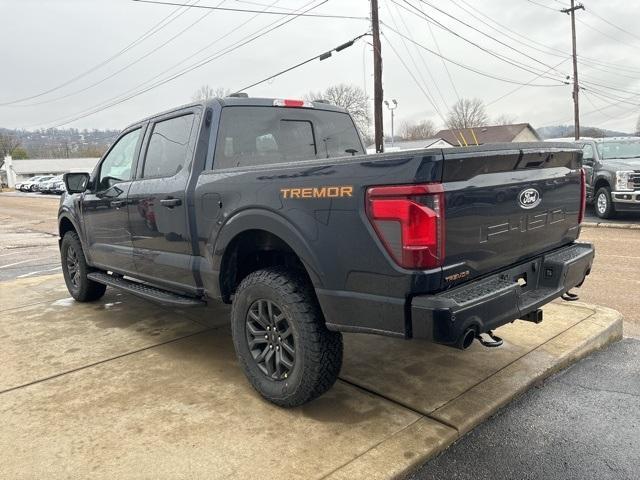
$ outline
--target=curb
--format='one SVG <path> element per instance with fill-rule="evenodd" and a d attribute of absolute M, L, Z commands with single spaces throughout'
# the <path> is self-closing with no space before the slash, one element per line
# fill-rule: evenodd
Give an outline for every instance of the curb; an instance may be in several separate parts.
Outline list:
<path fill-rule="evenodd" d="M 533 350 L 427 416 L 423 416 L 414 423 L 380 443 L 375 447 L 325 477 L 331 480 L 360 478 L 365 479 L 404 478 L 418 467 L 444 450 L 464 435 L 489 418 L 502 408 L 534 386 L 539 384 L 548 377 L 596 351 L 623 338 L 623 316 L 613 309 L 576 302 L 575 304 L 592 310 L 593 314 Z M 470 417 L 468 411 L 476 412 Z"/>
<path fill-rule="evenodd" d="M 600 222 L 583 222 L 581 226 L 588 228 L 604 228 L 619 229 L 623 229 L 640 230 L 640 224 L 633 223 L 633 224 L 614 223 Z"/>

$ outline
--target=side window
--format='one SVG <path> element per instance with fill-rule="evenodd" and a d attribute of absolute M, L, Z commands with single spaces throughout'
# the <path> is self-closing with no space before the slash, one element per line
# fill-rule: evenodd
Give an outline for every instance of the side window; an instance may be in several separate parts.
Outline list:
<path fill-rule="evenodd" d="M 108 153 L 101 165 L 98 184 L 98 190 L 106 190 L 116 183 L 130 180 L 132 176 L 132 168 L 138 142 L 140 136 L 141 130 L 139 128 L 128 133 L 121 137 Z"/>
<path fill-rule="evenodd" d="M 189 141 L 194 120 L 194 113 L 181 116 L 158 122 L 154 126 L 147 150 L 142 176 L 143 178 L 166 177 L 174 176 L 186 166 L 191 154 Z"/>
<path fill-rule="evenodd" d="M 588 160 L 593 161 L 594 159 L 594 153 L 593 148 L 591 144 L 586 144 L 583 148 L 583 161 Z"/>

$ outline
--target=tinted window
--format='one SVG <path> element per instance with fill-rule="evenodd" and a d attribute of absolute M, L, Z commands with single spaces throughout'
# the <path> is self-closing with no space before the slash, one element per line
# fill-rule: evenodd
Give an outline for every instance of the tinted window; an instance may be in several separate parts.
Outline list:
<path fill-rule="evenodd" d="M 191 150 L 189 144 L 194 118 L 193 113 L 155 123 L 146 154 L 143 173 L 143 178 L 173 176 L 183 169 L 191 157 Z"/>
<path fill-rule="evenodd" d="M 321 158 L 341 157 L 353 154 L 364 153 L 356 128 L 348 115 L 340 112 L 306 109 L 237 106 L 223 108 L 214 161 L 216 168 L 256 165 Z"/>
<path fill-rule="evenodd" d="M 99 189 L 105 189 L 120 181 L 127 181 L 131 179 L 133 162 L 141 130 L 137 129 L 126 134 L 118 140 L 109 152 L 102 163 L 100 168 Z"/>

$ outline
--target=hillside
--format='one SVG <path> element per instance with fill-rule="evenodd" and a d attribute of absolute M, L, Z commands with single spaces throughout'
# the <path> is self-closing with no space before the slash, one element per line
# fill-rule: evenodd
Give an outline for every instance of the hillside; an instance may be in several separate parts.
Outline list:
<path fill-rule="evenodd" d="M 574 129 L 573 125 L 557 125 L 553 126 L 547 126 L 536 128 L 536 130 L 542 139 L 555 138 L 572 137 L 574 134 Z M 588 137 L 607 137 L 630 136 L 630 133 L 604 129 L 601 129 L 596 127 L 582 126 L 580 130 L 581 136 Z"/>
<path fill-rule="evenodd" d="M 100 157 L 116 137 L 119 132 L 115 130 L 80 130 L 72 128 L 68 129 L 46 129 L 32 131 L 20 130 L 13 130 L 0 128 L 0 134 L 10 135 L 19 139 L 21 145 L 14 153 L 14 157 L 19 158 L 26 156 L 26 158 L 60 158 L 83 157 Z"/>

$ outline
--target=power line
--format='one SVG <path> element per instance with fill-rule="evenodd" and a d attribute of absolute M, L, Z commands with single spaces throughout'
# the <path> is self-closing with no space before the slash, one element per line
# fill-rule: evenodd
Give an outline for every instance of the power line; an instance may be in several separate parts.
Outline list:
<path fill-rule="evenodd" d="M 51 121 L 57 124 L 49 128 L 55 128 L 92 115 L 122 103 L 158 87 L 176 79 L 217 59 L 242 47 L 293 21 L 303 14 L 308 12 L 326 3 L 329 0 L 324 0 L 317 4 L 306 8 L 310 4 L 316 0 L 312 0 L 297 10 L 307 9 L 302 12 L 295 14 L 288 14 L 293 17 L 285 20 L 279 19 L 260 29 L 258 33 L 251 34 L 246 36 L 225 49 L 221 50 L 181 71 L 154 83 L 134 93 L 122 97 L 121 95 L 113 97 L 107 101 L 85 110 L 71 117 L 65 117 Z"/>
<path fill-rule="evenodd" d="M 339 52 L 353 45 L 357 40 L 371 34 L 367 32 L 356 37 L 332 49 L 309 58 L 303 61 L 260 80 L 235 91 L 237 92 L 241 92 L 271 80 L 288 72 L 300 67 L 317 59 L 324 60 L 328 58 L 332 55 L 332 52 Z"/>
<path fill-rule="evenodd" d="M 447 12 L 425 0 L 419 0 L 420 3 L 424 4 L 469 28 L 478 33 L 522 55 L 529 59 L 534 61 L 549 69 L 554 69 L 552 66 L 518 49 L 507 43 L 495 38 L 483 31 Z M 406 0 L 404 0 L 406 4 L 411 4 Z M 562 75 L 562 72 L 557 72 Z"/>
<path fill-rule="evenodd" d="M 477 48 L 483 51 L 493 57 L 527 72 L 536 74 L 540 72 L 539 68 L 537 71 L 532 67 L 504 55 L 499 54 L 492 50 L 488 49 L 465 37 L 428 15 L 422 13 L 412 4 L 406 0 L 403 1 L 417 11 L 417 13 L 400 4 L 395 0 L 390 0 L 395 4 L 424 20 L 430 22 Z M 552 77 L 546 76 L 546 78 L 557 81 L 557 79 Z M 464 24 L 461 20 L 457 20 Z M 543 63 L 548 68 L 549 66 Z M 482 32 L 484 35 L 489 36 Z"/>
<path fill-rule="evenodd" d="M 640 40 L 640 36 L 637 35 L 625 29 L 624 29 L 618 25 L 604 18 L 595 12 L 592 8 L 593 7 L 589 7 L 588 12 L 589 13 L 604 22 L 622 32 L 639 40 Z"/>
<path fill-rule="evenodd" d="M 7 106 L 38 98 L 63 88 L 90 74 L 111 62 L 158 32 L 174 21 L 189 10 L 186 9 L 163 25 L 163 23 L 184 7 L 181 6 L 171 11 L 171 13 L 158 22 L 149 30 L 132 42 L 113 55 L 95 65 L 87 70 L 56 86 L 36 94 L 6 102 L 0 103 L 0 106 Z"/>
<path fill-rule="evenodd" d="M 491 101 L 486 104 L 487 107 L 498 102 L 503 99 L 509 96 L 523 88 L 530 85 L 536 80 L 540 78 L 543 75 L 541 74 L 534 77 L 526 84 L 518 86 L 510 91 Z M 557 67 L 569 60 L 569 58 L 566 58 L 556 65 L 555 67 Z"/>
<path fill-rule="evenodd" d="M 404 39 L 401 37 L 401 41 L 414 67 L 424 86 L 424 88 L 431 98 L 431 102 L 433 106 L 438 112 L 440 116 L 442 116 L 439 111 L 435 97 L 431 92 L 426 81 L 422 75 L 422 73 L 408 47 Z M 446 110 L 447 107 L 447 103 L 443 96 L 422 55 L 422 53 L 414 44 L 413 46 L 419 55 L 428 74 L 440 97 Z M 394 16 L 389 6 L 388 2 L 385 2 L 385 6 L 395 27 L 399 30 L 399 28 Z M 399 11 L 397 11 L 403 23 L 406 32 L 411 38 L 410 30 L 407 26 Z"/>
<path fill-rule="evenodd" d="M 51 103 L 77 95 L 97 86 L 112 78 L 140 62 L 167 45 L 185 33 L 203 20 L 208 16 L 213 13 L 213 10 L 206 12 L 206 13 L 165 41 L 121 68 L 101 79 L 87 86 L 80 89 L 55 98 L 38 102 L 20 105 L 23 107 L 28 107 Z M 225 0 L 220 0 L 219 5 L 223 4 Z"/>
<path fill-rule="evenodd" d="M 459 93 L 449 69 L 447 64 L 442 57 L 440 58 L 441 62 L 446 73 L 453 91 L 458 101 L 462 100 Z M 432 24 L 429 22 L 427 22 L 428 30 L 429 28 L 430 35 L 439 54 L 441 55 L 441 51 L 439 43 L 433 31 Z M 422 8 L 422 4 L 420 4 L 420 10 L 424 13 Z"/>
<path fill-rule="evenodd" d="M 440 117 L 444 123 L 446 123 L 446 119 L 442 114 L 428 92 L 427 92 L 411 70 L 406 64 L 396 49 L 386 35 L 383 32 L 382 35 L 391 49 L 397 57 L 400 62 L 410 76 L 416 84 L 425 97 L 433 107 L 436 112 Z"/>
<path fill-rule="evenodd" d="M 131 0 L 135 2 L 173 6 L 187 6 L 191 8 L 209 9 L 223 11 L 249 13 L 256 13 L 274 15 L 288 15 L 291 13 L 260 10 L 213 6 L 197 5 L 189 5 L 173 2 L 164 2 L 153 0 Z M 304 14 L 299 16 L 308 17 L 330 18 L 339 19 L 346 19 L 369 20 L 367 17 L 362 17 L 342 15 L 320 14 Z"/>
<path fill-rule="evenodd" d="M 443 59 L 448 62 L 466 70 L 468 70 L 482 76 L 506 83 L 539 87 L 556 87 L 564 85 L 562 84 L 531 84 L 503 77 L 500 77 L 483 71 L 460 62 L 438 53 L 422 44 L 409 38 L 389 25 L 384 22 L 380 22 L 385 25 L 385 27 L 402 37 L 413 43 L 419 47 L 435 56 Z"/>

